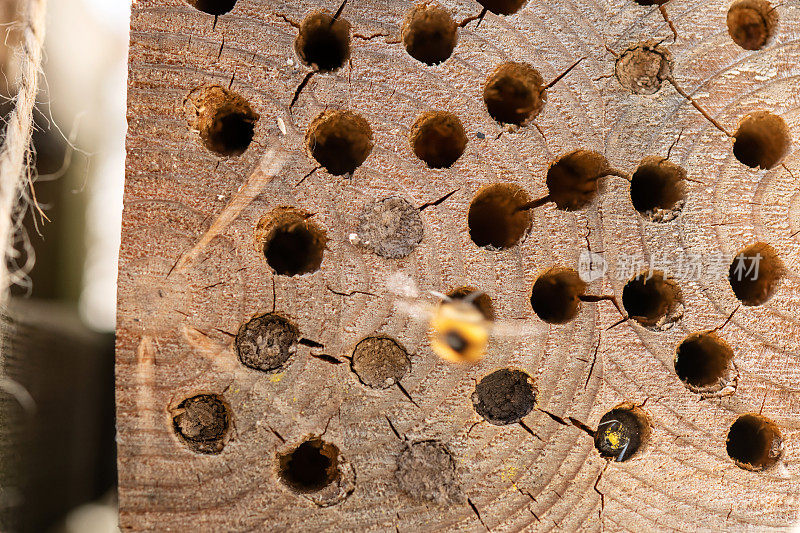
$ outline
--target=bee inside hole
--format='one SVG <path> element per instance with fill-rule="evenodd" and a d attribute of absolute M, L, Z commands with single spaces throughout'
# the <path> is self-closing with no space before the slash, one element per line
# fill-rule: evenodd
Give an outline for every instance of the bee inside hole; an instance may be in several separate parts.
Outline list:
<path fill-rule="evenodd" d="M 650 431 L 650 425 L 647 415 L 638 407 L 630 403 L 622 403 L 607 413 L 600 419 L 594 439 L 595 447 L 601 456 L 619 462 L 628 460 L 641 449 L 649 437 Z"/>

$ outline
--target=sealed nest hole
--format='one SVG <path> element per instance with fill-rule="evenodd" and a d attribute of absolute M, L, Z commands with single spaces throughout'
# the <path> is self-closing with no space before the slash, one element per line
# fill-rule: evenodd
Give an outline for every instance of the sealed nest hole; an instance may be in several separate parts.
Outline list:
<path fill-rule="evenodd" d="M 493 321 L 495 317 L 494 307 L 491 298 L 487 294 L 478 290 L 477 288 L 469 286 L 463 286 L 450 291 L 447 295 L 450 299 L 458 301 L 466 301 L 476 307 L 486 320 Z"/>
<path fill-rule="evenodd" d="M 450 451 L 443 443 L 433 440 L 410 443 L 400 454 L 397 459 L 395 476 L 401 490 L 407 495 L 415 500 L 444 505 L 463 502 L 464 497 L 458 475 L 456 462 Z"/>
<path fill-rule="evenodd" d="M 412 127 L 410 138 L 412 148 L 416 156 L 423 161 L 431 168 L 449 168 L 460 158 L 464 151 L 467 143 L 467 135 L 462 123 L 455 114 L 445 111 L 429 111 L 419 117 Z"/>
<path fill-rule="evenodd" d="M 231 11 L 234 7 L 237 1 L 238 0 L 187 0 L 188 4 L 199 10 L 208 14 L 217 16 L 225 14 Z"/>
<path fill-rule="evenodd" d="M 783 160 L 791 147 L 791 137 L 788 127 L 781 117 L 765 111 L 756 111 L 743 119 L 740 123 L 734 136 L 733 152 L 736 159 L 746 166 L 753 168 L 771 169 Z"/>
<path fill-rule="evenodd" d="M 472 396 L 473 406 L 476 412 L 488 422 L 494 425 L 506 425 L 519 422 L 533 410 L 536 404 L 537 391 L 533 385 L 533 379 L 523 371 L 511 369 L 500 369 L 485 377 L 477 384 Z"/>
<path fill-rule="evenodd" d="M 586 288 L 586 284 L 575 270 L 562 267 L 553 267 L 538 277 L 533 286 L 530 300 L 533 310 L 540 319 L 551 324 L 562 324 L 573 320 L 578 314 L 581 302 L 580 297 L 584 295 Z"/>
<path fill-rule="evenodd" d="M 772 247 L 764 243 L 757 243 L 740 251 L 733 260 L 729 269 L 729 281 L 732 289 L 737 298 L 746 306 L 757 306 L 766 303 L 773 295 L 785 271 L 783 264 Z"/>
<path fill-rule="evenodd" d="M 327 242 L 326 232 L 319 226 L 309 220 L 310 215 L 294 208 L 276 208 L 260 220 L 256 230 L 256 241 L 261 249 L 268 264 L 278 275 L 293 276 L 316 272 L 320 268 Z"/>
<path fill-rule="evenodd" d="M 695 392 L 713 392 L 722 389 L 722 382 L 727 380 L 734 354 L 732 348 L 714 332 L 693 333 L 681 342 L 677 349 L 674 364 L 676 374 L 689 389 Z"/>
<path fill-rule="evenodd" d="M 661 157 L 651 156 L 642 160 L 632 177 L 631 182 L 630 194 L 633 206 L 642 216 L 653 222 L 667 222 L 676 218 L 685 204 L 685 187 L 686 171 L 681 167 Z"/>
<path fill-rule="evenodd" d="M 543 79 L 537 70 L 525 63 L 509 62 L 499 66 L 489 75 L 483 90 L 483 97 L 488 112 L 493 119 L 500 123 L 511 124 L 521 126 L 528 124 L 541 112 L 546 100 Z"/>
<path fill-rule="evenodd" d="M 753 471 L 760 471 L 770 468 L 778 462 L 783 453 L 783 441 L 781 433 L 777 425 L 772 421 L 761 415 L 753 413 L 748 413 L 738 417 L 729 430 L 726 442 L 726 447 L 729 457 L 741 468 Z"/>
<path fill-rule="evenodd" d="M 664 273 L 659 271 L 641 273 L 629 281 L 622 290 L 622 304 L 629 317 L 644 327 L 658 331 L 669 329 L 678 320 L 683 316 L 684 306 L 681 300 L 681 291 L 676 282 L 665 277 Z"/>
<path fill-rule="evenodd" d="M 231 414 L 229 405 L 221 396 L 214 394 L 200 394 L 183 400 L 171 413 L 174 431 L 185 445 L 196 453 L 209 454 L 217 454 L 221 452 L 225 445 L 231 425 Z"/>
<path fill-rule="evenodd" d="M 315 12 L 308 15 L 300 25 L 299 32 L 294 44 L 295 51 L 302 62 L 306 65 L 320 72 L 332 72 L 342 67 L 350 56 L 350 24 L 340 16 L 334 20 L 331 14 L 324 12 Z"/>
<path fill-rule="evenodd" d="M 735 43 L 744 49 L 753 51 L 763 49 L 775 34 L 778 22 L 777 12 L 767 0 L 739 0 L 732 4 L 727 14 L 727 26 L 729 34 Z"/>
<path fill-rule="evenodd" d="M 562 157 L 548 168 L 546 182 L 549 194 L 549 199 L 555 203 L 558 209 L 569 211 L 575 211 L 581 209 L 591 203 L 598 191 L 598 183 L 600 178 L 608 174 L 610 170 L 606 158 L 600 154 L 589 150 L 576 150 Z"/>
<path fill-rule="evenodd" d="M 413 252 L 422 240 L 424 235 L 424 227 L 419 209 L 401 197 L 390 197 L 382 200 L 376 200 L 367 204 L 358 216 L 356 232 L 350 236 L 351 243 L 363 246 L 374 253 L 384 258 L 395 259 L 406 257 Z"/>
<path fill-rule="evenodd" d="M 245 152 L 250 145 L 254 137 L 255 126 L 260 117 L 253 110 L 248 102 L 241 95 L 219 86 L 211 86 L 192 92 L 187 101 L 191 101 L 191 107 L 188 111 L 190 128 L 198 133 L 205 147 L 209 150 L 223 157 L 231 157 L 240 155 Z"/>
<path fill-rule="evenodd" d="M 264 372 L 272 372 L 282 369 L 288 360 L 296 351 L 299 334 L 297 327 L 285 318 L 273 313 L 255 317 L 241 326 L 235 338 L 235 346 L 238 358 L 242 364 L 250 368 Z"/>
<path fill-rule="evenodd" d="M 527 0 L 478 0 L 479 3 L 492 13 L 499 15 L 511 15 L 517 12 L 526 4 Z"/>
<path fill-rule="evenodd" d="M 644 447 L 650 435 L 650 424 L 647 416 L 641 408 L 629 403 L 625 403 L 616 407 L 607 413 L 600 419 L 594 440 L 595 447 L 601 456 L 620 462 L 626 461 Z"/>
<path fill-rule="evenodd" d="M 328 110 L 323 112 L 312 121 L 307 130 L 305 139 L 307 148 L 311 156 L 323 167 L 333 175 L 340 175 L 351 174 L 366 160 L 373 148 L 373 133 L 367 121 L 359 115 L 351 111 L 343 110 Z"/>
<path fill-rule="evenodd" d="M 621 86 L 634 94 L 643 95 L 650 95 L 655 93 L 661 88 L 663 81 L 669 79 L 672 75 L 672 62 L 670 54 L 666 49 L 659 46 L 653 41 L 647 41 L 635 45 L 622 52 L 617 58 L 615 68 L 615 75 Z"/>
<path fill-rule="evenodd" d="M 368 337 L 359 342 L 353 351 L 351 361 L 351 369 L 358 377 L 361 382 L 369 387 L 377 389 L 385 389 L 397 383 L 407 374 L 411 367 L 411 361 L 406 350 L 396 340 L 386 337 Z"/>
<path fill-rule="evenodd" d="M 505 249 L 514 246 L 528 234 L 532 225 L 532 215 L 529 209 L 524 209 L 530 200 L 526 192 L 519 186 L 512 184 L 494 184 L 481 189 L 471 201 L 468 216 L 468 225 L 471 239 L 477 246 L 498 249 Z"/>
<path fill-rule="evenodd" d="M 458 42 L 458 26 L 448 11 L 437 5 L 429 4 L 419 4 L 408 12 L 403 25 L 401 37 L 406 50 L 410 56 L 419 61 L 429 65 L 437 65 L 450 57 Z"/>

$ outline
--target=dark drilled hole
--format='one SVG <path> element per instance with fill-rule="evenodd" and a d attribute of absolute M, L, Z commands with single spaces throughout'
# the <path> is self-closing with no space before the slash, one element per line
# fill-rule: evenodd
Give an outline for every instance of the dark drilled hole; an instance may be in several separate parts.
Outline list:
<path fill-rule="evenodd" d="M 262 218 L 256 231 L 256 238 L 261 244 L 264 255 L 270 267 L 279 275 L 292 276 L 316 272 L 321 266 L 327 241 L 326 232 L 314 223 L 309 220 L 309 215 L 290 208 L 279 208 Z"/>
<path fill-rule="evenodd" d="M 362 117 L 354 112 L 342 110 L 329 110 L 322 113 L 309 125 L 306 135 L 306 145 L 313 158 L 330 173 L 334 175 L 351 174 L 364 162 L 371 152 L 373 147 L 373 133 L 367 121 Z"/>
<path fill-rule="evenodd" d="M 412 148 L 416 156 L 423 161 L 431 168 L 447 168 L 453 165 L 462 155 L 467 143 L 467 138 L 465 130 L 460 120 L 455 114 L 444 111 L 431 111 L 423 114 L 415 122 L 411 130 L 410 139 Z"/>
<path fill-rule="evenodd" d="M 585 293 L 586 285 L 577 272 L 571 269 L 559 267 L 554 267 L 539 276 L 533 286 L 530 299 L 533 310 L 540 319 L 548 323 L 555 324 L 565 323 L 572 320 L 577 316 L 580 306 L 580 297 Z"/>
<path fill-rule="evenodd" d="M 190 5 L 203 12 L 216 16 L 225 14 L 231 11 L 234 7 L 237 1 L 238 0 L 187 0 Z"/>
<path fill-rule="evenodd" d="M 641 162 L 631 179 L 630 195 L 634 208 L 642 215 L 655 222 L 664 222 L 674 219 L 683 206 L 685 199 L 684 180 L 686 176 L 685 170 L 663 158 L 657 157 L 648 157 Z"/>
<path fill-rule="evenodd" d="M 477 413 L 490 423 L 496 425 L 505 425 L 518 422 L 534 409 L 536 401 L 537 391 L 533 386 L 531 377 L 526 373 L 519 370 L 503 369 L 496 371 L 481 379 L 472 395 L 473 406 Z"/>
<path fill-rule="evenodd" d="M 704 332 L 690 335 L 678 347 L 675 360 L 675 371 L 677 375 L 685 384 L 694 389 L 701 389 L 718 384 L 725 376 L 733 358 L 733 349 L 714 332 Z"/>
<path fill-rule="evenodd" d="M 549 199 L 555 203 L 558 209 L 572 211 L 581 209 L 590 203 L 597 194 L 599 179 L 609 173 L 609 166 L 605 157 L 598 153 L 587 150 L 577 150 L 563 156 L 548 168 L 546 182 L 549 194 Z"/>
<path fill-rule="evenodd" d="M 407 52 L 414 58 L 429 65 L 436 65 L 450 57 L 458 41 L 457 25 L 448 11 L 436 5 L 426 4 L 421 4 L 414 7 L 406 16 L 402 31 L 402 39 Z"/>
<path fill-rule="evenodd" d="M 653 327 L 664 324 L 675 312 L 681 305 L 680 290 L 675 282 L 666 278 L 662 272 L 657 271 L 650 273 L 643 273 L 630 280 L 623 289 L 622 298 L 622 304 L 629 317 L 646 327 Z"/>
<path fill-rule="evenodd" d="M 329 72 L 334 71 L 342 67 L 350 56 L 350 24 L 340 16 L 334 20 L 332 15 L 322 12 L 316 12 L 307 16 L 300 25 L 299 32 L 294 44 L 297 55 L 306 65 L 322 72 Z"/>
<path fill-rule="evenodd" d="M 734 156 L 744 165 L 754 168 L 770 169 L 777 165 L 788 153 L 791 143 L 791 137 L 787 126 L 781 117 L 765 111 L 756 111 L 743 119 L 736 130 L 733 148 Z"/>
<path fill-rule="evenodd" d="M 522 8 L 526 4 L 527 0 L 477 0 L 482 5 L 489 11 L 495 14 L 502 15 L 509 15 L 514 14 Z"/>
<path fill-rule="evenodd" d="M 235 346 L 239 360 L 246 366 L 260 371 L 269 372 L 281 369 L 296 350 L 299 333 L 296 327 L 284 317 L 271 313 L 255 317 L 241 326 L 235 338 Z"/>
<path fill-rule="evenodd" d="M 222 156 L 230 157 L 240 155 L 245 152 L 253 140 L 255 126 L 259 116 L 242 96 L 234 92 L 219 86 L 212 86 L 200 90 L 195 96 L 191 96 L 196 114 L 192 126 L 198 132 L 206 148 Z"/>
<path fill-rule="evenodd" d="M 730 7 L 727 16 L 727 26 L 729 34 L 735 43 L 747 50 L 759 50 L 765 47 L 776 31 L 778 19 L 776 11 L 767 0 L 739 0 Z"/>
<path fill-rule="evenodd" d="M 231 422 L 231 414 L 227 403 L 219 396 L 215 394 L 201 394 L 183 400 L 172 412 L 173 428 L 184 444 L 197 453 L 210 454 L 220 453 L 224 447 L 225 441 Z"/>
<path fill-rule="evenodd" d="M 733 260 L 729 269 L 729 281 L 732 289 L 737 298 L 746 306 L 757 306 L 766 303 L 774 293 L 784 272 L 783 264 L 773 249 L 765 243 L 757 243 L 740 251 Z"/>
<path fill-rule="evenodd" d="M 738 417 L 729 430 L 726 443 L 727 454 L 741 467 L 748 470 L 759 471 L 766 469 L 774 465 L 780 458 L 782 454 L 783 443 L 780 431 L 776 424 L 767 418 L 757 414 L 745 414 Z"/>
<path fill-rule="evenodd" d="M 312 437 L 305 441 L 292 451 L 279 456 L 279 477 L 283 483 L 297 492 L 306 493 L 317 492 L 338 479 L 341 475 L 338 466 L 339 451 L 337 447 L 317 437 Z"/>
<path fill-rule="evenodd" d="M 496 184 L 481 189 L 471 202 L 468 215 L 468 225 L 471 239 L 476 245 L 502 249 L 514 246 L 528 233 L 532 224 L 532 216 L 529 209 L 522 209 L 529 201 L 529 196 L 521 187 L 511 184 Z"/>
<path fill-rule="evenodd" d="M 648 429 L 649 425 L 645 414 L 639 408 L 627 406 L 621 406 L 611 410 L 601 418 L 594 439 L 595 447 L 602 457 L 613 458 L 616 462 L 626 461 L 638 451 L 646 441 L 649 433 Z"/>
<path fill-rule="evenodd" d="M 499 66 L 488 78 L 483 91 L 484 102 L 490 115 L 498 122 L 517 125 L 525 125 L 536 117 L 541 111 L 544 105 L 546 97 L 543 86 L 543 79 L 537 70 L 525 63 L 508 62 Z"/>

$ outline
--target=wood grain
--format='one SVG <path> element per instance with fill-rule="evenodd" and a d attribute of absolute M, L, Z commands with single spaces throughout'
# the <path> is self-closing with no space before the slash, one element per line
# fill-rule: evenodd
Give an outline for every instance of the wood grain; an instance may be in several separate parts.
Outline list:
<path fill-rule="evenodd" d="M 295 91 L 308 73 L 293 51 L 297 23 L 316 8 L 333 13 L 341 6 L 317 1 L 239 0 L 232 11 L 215 19 L 178 0 L 138 0 L 133 5 L 128 106 L 128 158 L 120 271 L 117 352 L 117 404 L 121 527 L 137 530 L 481 531 L 602 531 L 780 530 L 798 519 L 800 462 L 800 365 L 796 339 L 800 330 L 800 200 L 796 151 L 771 170 L 753 170 L 734 159 L 731 142 L 666 81 L 654 95 L 630 94 L 614 77 L 615 54 L 651 38 L 670 50 L 675 82 L 729 132 L 750 112 L 763 109 L 782 116 L 796 138 L 800 134 L 800 10 L 791 3 L 777 4 L 778 30 L 765 49 L 753 53 L 736 46 L 726 31 L 727 1 L 672 0 L 664 6 L 679 35 L 676 43 L 659 10 L 626 0 L 531 1 L 512 17 L 486 16 L 461 28 L 453 57 L 435 67 L 413 60 L 399 43 L 402 23 L 413 2 L 350 0 L 341 13 L 353 30 L 351 62 L 333 74 L 313 74 L 289 111 Z M 626 179 L 604 177 L 598 197 L 585 209 L 567 213 L 550 205 L 534 210 L 532 230 L 521 244 L 500 252 L 476 247 L 470 239 L 466 221 L 470 200 L 481 187 L 495 183 L 516 183 L 533 198 L 544 198 L 546 169 L 560 156 L 577 149 L 595 150 L 628 176 L 646 156 L 667 156 L 687 171 L 686 202 L 680 216 L 667 223 L 650 223 L 632 208 Z M 651 331 L 630 320 L 609 330 L 621 317 L 609 302 L 584 303 L 576 320 L 555 327 L 542 323 L 531 310 L 530 291 L 536 276 L 554 266 L 576 267 L 587 246 L 614 267 L 620 258 L 701 255 L 705 274 L 698 280 L 679 280 L 685 315 L 667 331 Z M 689 334 L 718 327 L 739 305 L 725 277 L 712 276 L 714 256 L 722 256 L 724 272 L 737 251 L 759 240 L 773 246 L 788 269 L 775 295 L 764 306 L 740 308 L 719 334 L 732 346 L 740 376 L 734 395 L 702 401 L 675 377 L 672 363 L 677 345 Z M 385 280 L 396 271 L 407 272 L 423 289 L 444 292 L 469 284 L 489 294 L 498 320 L 524 319 L 530 334 L 493 338 L 486 359 L 471 368 L 449 365 L 431 354 L 424 325 L 396 311 Z M 346 365 L 311 357 L 315 347 L 301 345 L 281 373 L 264 374 L 240 365 L 230 336 L 251 318 L 274 308 L 326 353 L 342 361 L 365 336 L 390 336 L 409 352 L 413 364 L 401 382 L 413 403 L 396 387 L 368 389 Z M 516 424 L 498 427 L 481 421 L 469 400 L 477 379 L 507 366 L 533 375 L 540 409 L 596 427 L 601 416 L 623 401 L 642 405 L 653 426 L 647 445 L 629 461 L 606 463 L 585 431 L 535 410 L 523 420 L 538 439 Z M 286 488 L 277 478 L 277 457 L 310 435 L 334 443 L 355 471 L 355 491 L 339 504 L 323 508 Z M 301 209 L 326 230 L 328 241 L 320 271 L 299 277 L 274 276 L 258 248 L 254 232 L 262 216 L 282 205 Z M 187 125 L 183 103 L 196 88 L 228 85 L 260 115 L 251 147 L 238 158 L 218 158 Z M 527 61 L 549 82 L 582 57 L 586 59 L 549 90 L 542 113 L 528 127 L 504 129 L 489 117 L 482 99 L 485 78 L 503 61 Z M 308 156 L 302 140 L 308 125 L 325 109 L 352 109 L 369 121 L 376 147 L 352 177 L 332 177 Z M 421 211 L 425 236 L 411 255 L 386 260 L 349 241 L 365 204 L 394 195 L 420 207 L 456 191 L 449 199 Z M 403 492 L 396 479 L 397 461 L 407 444 L 403 441 L 440 440 L 454 456 L 465 501 L 446 505 L 422 502 Z M 204 391 L 223 395 L 233 411 L 234 431 L 219 455 L 194 454 L 174 433 L 169 408 Z M 724 449 L 728 429 L 739 414 L 760 411 L 779 425 L 786 450 L 781 464 L 760 474 L 737 468 Z M 408 137 L 418 116 L 436 108 L 457 113 L 469 137 L 464 155 L 449 169 L 430 169 L 414 156 Z M 608 276 L 589 285 L 588 294 L 620 294 L 627 279 Z M 476 1 L 441 1 L 458 22 L 481 12 Z M 274 179 L 264 179 L 263 155 L 287 154 Z M 219 219 L 213 239 L 202 238 Z"/>

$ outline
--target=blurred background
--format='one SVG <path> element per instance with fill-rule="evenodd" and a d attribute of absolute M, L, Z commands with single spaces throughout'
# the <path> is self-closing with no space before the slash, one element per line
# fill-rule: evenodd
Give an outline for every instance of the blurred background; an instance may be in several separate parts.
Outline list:
<path fill-rule="evenodd" d="M 120 231 L 124 169 L 126 70 L 130 0 L 49 0 L 44 71 L 35 119 L 36 195 L 49 221 L 29 211 L 17 244 L 17 263 L 25 275 L 13 291 L 14 299 L 5 320 L 10 336 L 6 343 L 2 382 L 0 402 L 0 531 L 116 532 L 114 432 L 114 338 L 117 261 Z M 0 111 L 5 116 L 14 107 L 10 99 L 15 93 L 17 30 L 14 25 L 22 0 L 0 0 L 0 30 L 5 34 L 0 42 Z"/>

